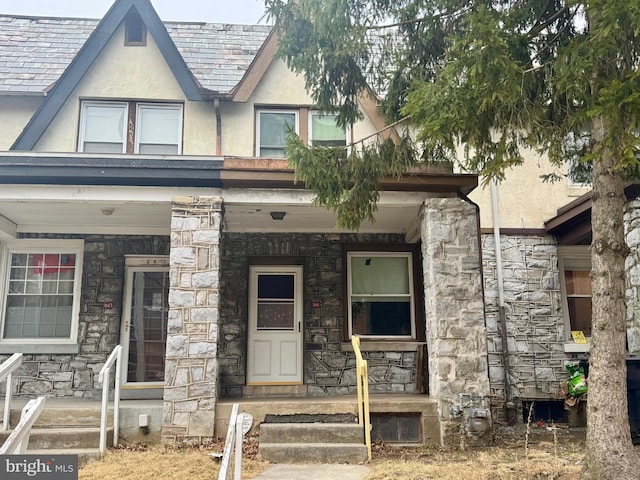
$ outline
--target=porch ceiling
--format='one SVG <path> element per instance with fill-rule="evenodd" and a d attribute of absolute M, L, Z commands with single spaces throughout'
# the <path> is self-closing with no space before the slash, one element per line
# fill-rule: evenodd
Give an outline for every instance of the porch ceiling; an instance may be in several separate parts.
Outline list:
<path fill-rule="evenodd" d="M 166 235 L 170 234 L 171 198 L 179 196 L 222 196 L 224 200 L 223 229 L 229 232 L 294 232 L 299 233 L 342 232 L 335 227 L 337 217 L 327 208 L 312 206 L 313 195 L 307 191 L 230 189 L 224 191 L 213 189 L 150 187 L 134 189 L 123 187 L 83 187 L 3 185 L 0 191 L 0 238 L 9 238 L 20 233 L 118 234 L 153 235 Z M 401 233 L 409 235 L 418 230 L 418 218 L 420 206 L 428 194 L 418 192 L 388 192 L 382 194 L 375 223 L 366 222 L 360 229 L 360 233 Z M 274 220 L 270 212 L 284 212 L 283 220 Z"/>

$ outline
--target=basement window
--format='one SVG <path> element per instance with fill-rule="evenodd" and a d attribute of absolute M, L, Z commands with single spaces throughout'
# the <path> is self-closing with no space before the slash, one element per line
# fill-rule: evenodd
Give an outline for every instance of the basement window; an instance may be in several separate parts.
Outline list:
<path fill-rule="evenodd" d="M 135 8 L 132 8 L 127 15 L 125 22 L 125 39 L 124 46 L 146 46 L 146 36 L 147 32 L 146 27 L 139 14 Z"/>
<path fill-rule="evenodd" d="M 371 425 L 372 431 L 371 435 L 372 441 L 381 441 L 391 443 L 422 443 L 421 413 L 407 413 L 403 414 L 383 413 L 371 413 Z"/>

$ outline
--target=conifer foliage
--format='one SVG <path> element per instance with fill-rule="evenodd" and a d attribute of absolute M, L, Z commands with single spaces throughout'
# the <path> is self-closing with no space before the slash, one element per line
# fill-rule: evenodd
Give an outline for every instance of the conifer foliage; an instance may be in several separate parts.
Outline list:
<path fill-rule="evenodd" d="M 381 108 L 388 119 L 411 133 L 390 140 L 366 141 L 341 152 L 306 146 L 292 137 L 287 152 L 297 174 L 317 195 L 317 202 L 336 210 L 340 224 L 356 229 L 362 221 L 374 219 L 380 177 L 397 174 L 420 162 L 457 161 L 463 169 L 479 173 L 485 181 L 503 179 L 507 169 L 522 164 L 522 150 L 530 147 L 544 153 L 558 168 L 545 179 L 557 177 L 563 165 L 571 164 L 571 174 L 581 178 L 589 174 L 593 186 L 592 209 L 592 249 L 593 331 L 590 348 L 587 449 L 582 479 L 637 479 L 640 463 L 631 443 L 627 413 L 625 348 L 626 322 L 624 261 L 628 253 L 623 228 L 624 185 L 635 178 L 639 169 L 640 73 L 640 0 L 595 0 L 584 2 L 559 0 L 266 0 L 267 13 L 275 20 L 281 39 L 279 54 L 295 72 L 302 74 L 318 108 L 338 114 L 340 125 L 348 126 L 362 117 L 357 99 L 374 91 L 380 98 Z"/>

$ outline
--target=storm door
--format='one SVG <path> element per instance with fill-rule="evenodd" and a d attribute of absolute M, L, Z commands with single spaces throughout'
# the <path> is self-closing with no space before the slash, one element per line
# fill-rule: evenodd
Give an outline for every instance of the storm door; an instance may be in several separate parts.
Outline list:
<path fill-rule="evenodd" d="M 125 292 L 123 310 L 123 322 L 121 332 L 121 342 L 123 346 L 123 366 L 122 377 L 124 398 L 147 397 L 161 397 L 161 390 L 164 382 L 165 366 L 165 354 L 167 334 L 169 279 L 168 268 L 163 266 L 134 266 L 126 268 Z M 127 395 L 126 390 L 148 390 L 147 395 Z M 155 394 L 148 395 L 153 389 L 158 390 Z"/>
<path fill-rule="evenodd" d="M 303 320 L 302 297 L 302 266 L 251 266 L 250 271 L 249 296 L 249 316 L 247 385 L 278 385 L 302 383 L 302 326 Z"/>

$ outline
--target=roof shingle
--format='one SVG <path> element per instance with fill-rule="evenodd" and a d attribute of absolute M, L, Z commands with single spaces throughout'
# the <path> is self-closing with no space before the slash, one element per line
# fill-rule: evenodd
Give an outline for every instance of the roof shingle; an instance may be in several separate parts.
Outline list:
<path fill-rule="evenodd" d="M 93 19 L 13 16 L 0 14 L 0 93 L 42 93 L 57 81 L 99 22 Z M 241 79 L 273 27 L 262 25 L 241 25 L 183 22 L 163 22 L 168 32 L 190 70 L 203 87 L 217 93 L 228 93 Z"/>

